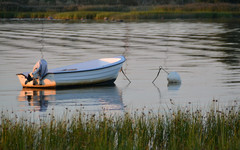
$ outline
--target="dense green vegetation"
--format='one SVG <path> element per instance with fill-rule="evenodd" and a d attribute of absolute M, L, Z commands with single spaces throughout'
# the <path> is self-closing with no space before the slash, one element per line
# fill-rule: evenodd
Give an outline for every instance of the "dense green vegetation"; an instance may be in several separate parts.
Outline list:
<path fill-rule="evenodd" d="M 0 11 L 32 11 L 36 12 L 43 11 L 55 11 L 59 12 L 59 11 L 63 12 L 68 11 L 76 11 L 84 8 L 87 6 L 115 6 L 113 7 L 108 7 L 110 8 L 105 7 L 104 11 L 119 11 L 119 6 L 121 11 L 122 10 L 126 10 L 125 7 L 133 6 L 137 7 L 144 6 L 169 5 L 183 5 L 187 4 L 204 3 L 224 3 L 235 4 L 240 3 L 240 0 L 0 0 Z"/>
<path fill-rule="evenodd" d="M 0 18 L 47 18 L 50 16 L 54 19 L 95 19 L 97 20 L 105 18 L 113 20 L 119 20 L 126 19 L 130 20 L 145 19 L 161 19 L 184 18 L 182 19 L 193 18 L 240 18 L 240 0 L 97 0 L 99 1 L 91 0 L 0 0 Z"/>
<path fill-rule="evenodd" d="M 79 111 L 70 120 L 67 116 L 60 119 L 55 119 L 53 115 L 49 114 L 49 118 L 34 123 L 32 118 L 19 118 L 16 114 L 8 112 L 1 112 L 0 139 L 0 149 L 85 149 L 239 149 L 240 145 L 240 109 L 236 107 L 232 107 L 232 108 L 221 110 L 213 108 L 208 112 L 205 113 L 200 110 L 192 111 L 185 109 L 169 110 L 163 114 L 154 114 L 151 110 L 147 113 L 137 111 L 133 113 L 126 113 L 122 116 L 110 116 L 103 113 L 99 115 L 87 115 Z"/>
<path fill-rule="evenodd" d="M 139 7 L 131 6 L 125 6 L 127 7 L 119 6 L 83 6 L 79 7 L 77 11 L 67 11 L 63 12 L 53 11 L 48 11 L 44 12 L 44 11 L 35 12 L 27 11 L 23 12 L 9 11 L 0 11 L 0 18 L 48 18 L 50 15 L 52 19 L 90 19 L 101 20 L 106 19 L 114 21 L 119 20 L 127 20 L 150 19 L 174 19 L 179 18 L 186 19 L 190 19 L 207 18 L 211 19 L 220 18 L 240 18 L 240 4 L 232 4 L 220 3 L 216 4 L 204 3 L 193 3 L 195 4 L 177 5 L 168 5 L 146 6 L 137 6 Z"/>

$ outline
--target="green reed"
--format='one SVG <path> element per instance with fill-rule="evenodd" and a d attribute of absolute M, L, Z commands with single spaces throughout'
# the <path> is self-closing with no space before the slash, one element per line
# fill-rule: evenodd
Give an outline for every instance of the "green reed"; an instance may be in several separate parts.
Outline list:
<path fill-rule="evenodd" d="M 91 11 L 77 11 L 75 12 L 70 12 L 56 13 L 57 14 L 53 15 L 54 19 L 72 19 L 76 20 L 81 19 L 94 19 L 96 16 L 97 12 Z"/>
<path fill-rule="evenodd" d="M 84 19 L 103 20 L 105 17 L 111 20 L 124 19 L 128 20 L 149 19 L 174 19 L 178 18 L 185 19 L 192 19 L 205 18 L 209 19 L 222 18 L 240 18 L 240 5 L 238 4 L 217 3 L 213 4 L 207 3 L 191 3 L 193 4 L 179 5 L 170 5 L 148 6 L 106 6 L 100 6 L 102 5 L 96 6 L 84 6 L 78 7 L 78 10 L 61 12 L 6 12 L 4 11 L 0 12 L 0 18 L 48 18 L 50 15 L 54 19 L 74 19 L 72 20 Z"/>
<path fill-rule="evenodd" d="M 56 13 L 52 12 L 6 12 L 2 11 L 4 12 L 0 12 L 0 18 L 48 18 L 48 17 L 53 15 Z"/>
<path fill-rule="evenodd" d="M 240 107 L 233 107 L 222 110 L 213 106 L 210 111 L 206 112 L 199 110 L 182 109 L 168 110 L 162 113 L 153 113 L 153 111 L 146 112 L 137 110 L 132 113 L 126 113 L 123 115 L 106 115 L 105 113 L 95 114 L 86 114 L 79 111 L 71 117 L 65 117 L 56 119 L 53 115 L 49 114 L 48 118 L 35 121 L 31 119 L 23 117 L 20 118 L 13 113 L 2 111 L 1 114 L 0 137 L 0 149 L 238 149 L 240 146 Z"/>

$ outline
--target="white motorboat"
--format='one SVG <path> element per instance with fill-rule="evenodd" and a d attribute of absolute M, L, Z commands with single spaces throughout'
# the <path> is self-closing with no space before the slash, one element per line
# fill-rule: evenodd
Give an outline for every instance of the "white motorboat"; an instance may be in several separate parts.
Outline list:
<path fill-rule="evenodd" d="M 121 68 L 125 60 L 124 56 L 118 56 L 116 57 L 99 59 L 85 62 L 71 65 L 63 67 L 53 69 L 49 69 L 47 74 L 43 77 L 41 85 L 38 79 L 34 82 L 35 81 L 31 81 L 25 84 L 26 80 L 27 82 L 27 77 L 30 72 L 25 72 L 17 74 L 18 77 L 23 87 L 27 87 L 34 88 L 32 87 L 41 88 L 51 88 L 69 86 L 80 86 L 96 84 L 106 84 L 113 83 L 116 79 Z"/>

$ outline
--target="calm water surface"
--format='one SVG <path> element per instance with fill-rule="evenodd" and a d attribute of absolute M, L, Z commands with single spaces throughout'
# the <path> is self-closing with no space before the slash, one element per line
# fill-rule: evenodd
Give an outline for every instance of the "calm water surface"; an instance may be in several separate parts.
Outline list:
<path fill-rule="evenodd" d="M 118 113 L 145 107 L 148 109 L 158 110 L 168 106 L 172 106 L 169 99 L 172 99 L 175 107 L 190 105 L 204 108 L 209 106 L 215 98 L 225 107 L 234 105 L 234 101 L 240 103 L 240 23 L 230 22 L 220 22 L 190 21 L 178 20 L 176 21 L 153 22 L 111 23 L 73 23 L 45 22 L 43 26 L 41 22 L 23 21 L 7 21 L 0 23 L 0 103 L 1 109 L 12 110 L 18 112 L 28 112 L 35 111 L 43 115 L 53 111 L 59 114 L 67 109 L 81 109 L 87 112 L 94 112 L 104 111 Z M 43 56 L 48 62 L 48 68 L 54 68 L 94 59 L 124 55 L 127 60 L 123 66 L 125 72 L 132 82 L 130 85 L 121 72 L 115 82 L 115 86 L 91 87 L 56 90 L 40 90 L 22 89 L 17 77 L 16 73 L 27 71 L 31 71 L 34 64 L 41 58 L 41 54 L 40 50 L 42 37 L 44 42 Z M 167 76 L 163 71 L 153 85 L 152 81 L 155 77 L 158 71 L 159 66 L 163 66 L 168 72 L 176 71 L 180 74 L 182 81 L 182 85 L 169 86 L 167 82 Z"/>

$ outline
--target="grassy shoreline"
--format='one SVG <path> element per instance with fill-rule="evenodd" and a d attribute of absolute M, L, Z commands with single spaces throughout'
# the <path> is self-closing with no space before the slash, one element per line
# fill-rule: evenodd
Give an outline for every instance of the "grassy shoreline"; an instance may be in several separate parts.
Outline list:
<path fill-rule="evenodd" d="M 199 3 L 193 3 L 195 4 L 177 5 L 165 5 L 140 7 L 130 7 L 126 6 L 126 7 L 119 6 L 119 10 L 117 6 L 84 6 L 80 8 L 76 11 L 60 12 L 10 12 L 0 11 L 0 18 L 48 18 L 50 15 L 52 19 L 58 19 L 69 20 L 67 19 L 75 20 L 84 19 L 101 20 L 105 19 L 114 20 L 128 20 L 151 19 L 200 19 L 198 18 L 207 19 L 232 18 L 240 18 L 240 4 L 233 4 L 221 3 L 217 4 Z"/>
<path fill-rule="evenodd" d="M 1 112 L 0 139 L 0 149 L 238 149 L 240 146 L 240 107 L 232 107 L 232 108 L 221 110 L 214 108 L 205 114 L 200 110 L 193 111 L 183 109 L 170 110 L 164 114 L 155 114 L 150 111 L 147 113 L 142 112 L 126 113 L 122 116 L 108 116 L 104 113 L 97 115 L 86 115 L 80 111 L 70 119 L 63 118 L 58 120 L 51 116 L 48 121 L 40 120 L 40 123 L 36 123 L 28 118 L 19 118 L 15 115 L 8 112 Z"/>

